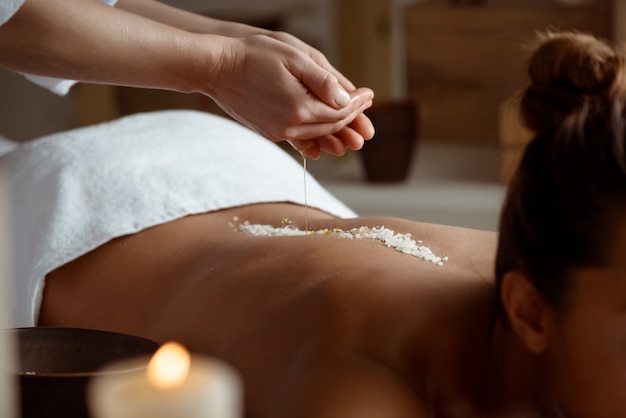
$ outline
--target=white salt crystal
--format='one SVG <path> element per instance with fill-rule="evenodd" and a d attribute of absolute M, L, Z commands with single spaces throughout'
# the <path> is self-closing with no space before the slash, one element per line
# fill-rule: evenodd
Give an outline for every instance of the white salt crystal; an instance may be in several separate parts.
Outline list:
<path fill-rule="evenodd" d="M 413 240 L 410 233 L 401 234 L 382 226 L 372 228 L 365 226 L 348 230 L 344 230 L 337 228 L 332 229 L 310 230 L 304 231 L 290 224 L 288 220 L 283 219 L 282 223 L 287 225 L 278 228 L 270 225 L 252 224 L 247 221 L 239 224 L 239 230 L 255 236 L 293 236 L 316 235 L 334 235 L 341 238 L 354 239 L 372 239 L 380 241 L 386 246 L 408 255 L 412 255 L 419 258 L 433 263 L 443 267 L 443 261 L 448 261 L 448 257 L 441 257 L 437 256 L 431 251 L 429 247 L 424 246 L 421 240 L 417 241 Z M 238 221 L 238 218 L 233 218 L 233 221 Z"/>

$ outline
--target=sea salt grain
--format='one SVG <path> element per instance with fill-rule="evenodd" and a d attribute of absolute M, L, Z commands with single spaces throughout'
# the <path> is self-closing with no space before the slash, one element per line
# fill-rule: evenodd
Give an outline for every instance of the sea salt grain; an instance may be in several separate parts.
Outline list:
<path fill-rule="evenodd" d="M 449 257 L 440 257 L 434 254 L 429 247 L 423 245 L 421 240 L 416 242 L 409 233 L 404 234 L 396 233 L 392 230 L 383 226 L 377 227 L 368 227 L 364 226 L 347 230 L 340 229 L 302 230 L 292 225 L 288 225 L 277 228 L 270 225 L 253 224 L 246 221 L 239 224 L 239 230 L 252 235 L 259 236 L 293 236 L 316 235 L 331 235 L 349 239 L 372 239 L 380 241 L 387 246 L 405 254 L 414 256 L 441 266 Z M 234 223 L 239 220 L 233 218 Z M 288 223 L 283 220 L 283 224 Z"/>

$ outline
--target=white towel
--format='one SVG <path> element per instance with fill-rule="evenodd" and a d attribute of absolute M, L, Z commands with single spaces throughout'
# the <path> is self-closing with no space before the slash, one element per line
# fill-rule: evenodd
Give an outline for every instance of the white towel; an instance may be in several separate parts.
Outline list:
<path fill-rule="evenodd" d="M 32 326 L 36 323 L 46 274 L 114 238 L 188 215 L 261 202 L 286 202 L 304 203 L 302 166 L 279 147 L 237 123 L 217 116 L 191 111 L 168 111 L 134 115 L 113 122 L 51 135 L 25 144 L 0 159 L 0 169 L 9 174 L 13 221 L 14 297 L 12 307 L 16 326 Z M 354 213 L 331 195 L 312 178 L 307 178 L 307 197 L 309 205 L 342 217 L 354 217 Z"/>
<path fill-rule="evenodd" d="M 23 4 L 25 0 L 0 0 L 0 25 L 6 23 L 17 11 Z"/>

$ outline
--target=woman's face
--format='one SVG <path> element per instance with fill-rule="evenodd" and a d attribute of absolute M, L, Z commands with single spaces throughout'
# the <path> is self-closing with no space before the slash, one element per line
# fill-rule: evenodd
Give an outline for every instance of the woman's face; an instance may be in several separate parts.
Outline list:
<path fill-rule="evenodd" d="M 618 241 L 611 257 L 611 264 L 605 268 L 579 270 L 572 284 L 570 304 L 567 310 L 556 315 L 549 351 L 551 368 L 550 373 L 554 399 L 566 417 L 579 418 L 617 418 L 626 417 L 626 226 L 621 228 Z"/>

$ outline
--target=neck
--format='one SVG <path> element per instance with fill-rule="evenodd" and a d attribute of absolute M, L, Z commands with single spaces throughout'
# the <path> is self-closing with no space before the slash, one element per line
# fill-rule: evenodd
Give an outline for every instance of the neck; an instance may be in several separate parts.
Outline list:
<path fill-rule="evenodd" d="M 555 416 L 552 405 L 550 400 L 545 356 L 534 354 L 528 351 L 521 341 L 501 315 L 495 321 L 491 342 L 492 358 L 491 366 L 493 379 L 493 398 L 491 403 L 496 411 L 501 411 L 506 414 L 547 417 Z"/>

